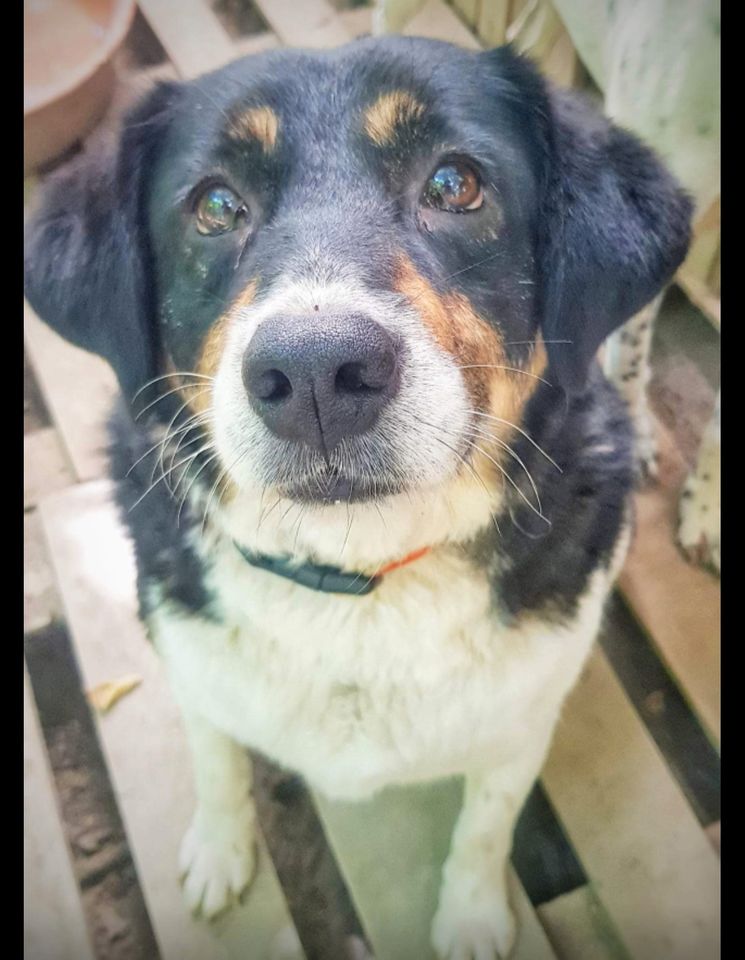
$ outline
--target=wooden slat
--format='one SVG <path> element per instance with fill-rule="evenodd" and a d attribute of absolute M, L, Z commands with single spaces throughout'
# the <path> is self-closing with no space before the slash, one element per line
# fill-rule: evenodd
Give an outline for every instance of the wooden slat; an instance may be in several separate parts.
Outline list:
<path fill-rule="evenodd" d="M 478 21 L 478 35 L 484 45 L 488 47 L 504 44 L 508 23 L 510 4 L 509 0 L 483 0 Z"/>
<path fill-rule="evenodd" d="M 708 826 L 705 831 L 713 847 L 719 855 L 720 852 L 721 844 L 721 821 L 717 821 Z"/>
<path fill-rule="evenodd" d="M 24 635 L 46 628 L 61 614 L 59 601 L 50 560 L 48 554 L 38 510 L 32 510 L 24 513 Z"/>
<path fill-rule="evenodd" d="M 194 920 L 187 910 L 177 878 L 178 846 L 193 813 L 194 797 L 188 752 L 180 716 L 169 692 L 164 669 L 147 640 L 136 614 L 133 555 L 112 505 L 112 484 L 103 481 L 74 487 L 43 502 L 41 509 L 68 621 L 86 688 L 130 674 L 142 676 L 142 683 L 97 721 L 98 731 L 163 960 L 271 960 L 276 939 L 291 921 L 267 852 L 261 848 L 259 871 L 245 903 L 212 924 Z"/>
<path fill-rule="evenodd" d="M 684 265 L 675 276 L 675 281 L 685 293 L 688 298 L 707 318 L 717 330 L 721 330 L 721 304 L 719 296 L 711 289 L 705 281 Z"/>
<path fill-rule="evenodd" d="M 711 737 L 718 743 L 720 735 L 720 588 L 718 578 L 686 561 L 676 543 L 679 494 L 686 468 L 669 434 L 660 423 L 656 431 L 660 447 L 660 474 L 658 483 L 638 491 L 635 498 L 636 531 L 619 585 L 640 622 L 648 633 Z"/>
<path fill-rule="evenodd" d="M 26 350 L 45 402 L 78 480 L 102 478 L 107 472 L 106 450 L 107 446 L 106 422 L 118 389 L 115 376 L 105 361 L 66 342 L 37 318 L 28 304 L 24 300 L 24 330 Z"/>
<path fill-rule="evenodd" d="M 420 36 L 448 41 L 468 48 L 479 49 L 479 44 L 475 37 L 464 25 L 450 7 L 440 0 L 427 0 L 423 7 L 404 28 L 403 33 L 409 36 Z"/>
<path fill-rule="evenodd" d="M 376 0 L 373 9 L 373 35 L 378 36 L 388 34 L 401 33 L 407 24 L 418 12 L 422 4 L 422 0 Z"/>
<path fill-rule="evenodd" d="M 331 803 L 320 796 L 315 799 L 328 838 L 347 881 L 365 929 L 370 938 L 377 960 L 433 960 L 434 953 L 430 945 L 430 925 L 436 909 L 442 866 L 448 851 L 452 831 L 460 806 L 462 789 L 459 782 L 452 781 L 427 786 L 387 790 L 374 800 L 351 804 Z M 513 896 L 520 929 L 513 960 L 554 960 L 555 956 L 518 879 L 513 875 Z"/>
<path fill-rule="evenodd" d="M 538 907 L 537 912 L 557 955 L 562 960 L 630 960 L 629 955 L 597 895 L 590 886 L 583 886 Z"/>
<path fill-rule="evenodd" d="M 578 61 L 576 52 L 569 34 L 563 26 L 550 52 L 540 65 L 544 74 L 557 85 L 568 88 L 573 86 L 576 78 Z"/>
<path fill-rule="evenodd" d="M 180 75 L 185 78 L 190 78 L 218 68 L 234 59 L 236 51 L 232 40 L 205 0 L 178 0 L 177 4 L 172 0 L 139 0 L 138 5 Z"/>
<path fill-rule="evenodd" d="M 460 19 L 471 29 L 475 30 L 477 23 L 481 4 L 484 0 L 453 0 L 452 5 Z"/>
<path fill-rule="evenodd" d="M 318 47 L 332 47 L 346 43 L 351 37 L 338 13 L 326 0 L 303 0 L 302 4 L 298 4 L 296 0 L 255 0 L 255 4 L 272 30 L 283 43 L 288 46 L 313 48 Z"/>
<path fill-rule="evenodd" d="M 51 427 L 46 427 L 24 435 L 24 510 L 35 506 L 41 498 L 74 482 L 73 472 L 55 429 Z"/>
<path fill-rule="evenodd" d="M 427 0 L 423 7 L 402 31 L 404 35 L 425 37 L 431 39 L 445 40 L 469 48 L 478 49 L 479 45 L 472 33 L 468 30 L 450 7 L 440 0 Z M 361 7 L 341 14 L 341 19 L 352 38 L 369 34 L 372 28 L 372 14 L 370 8 Z"/>
<path fill-rule="evenodd" d="M 677 960 L 700 960 L 719 957 L 719 860 L 679 788 L 600 650 L 595 651 L 564 709 L 542 780 L 598 895 L 634 960 L 659 960 L 665 956 Z"/>
<path fill-rule="evenodd" d="M 24 955 L 25 960 L 94 960 L 78 889 L 63 831 L 44 743 L 39 725 L 29 681 L 24 668 Z"/>

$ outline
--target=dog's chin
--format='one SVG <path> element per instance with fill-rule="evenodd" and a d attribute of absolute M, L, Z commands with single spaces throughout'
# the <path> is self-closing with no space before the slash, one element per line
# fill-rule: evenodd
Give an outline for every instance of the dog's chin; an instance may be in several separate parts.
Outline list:
<path fill-rule="evenodd" d="M 406 486 L 387 477 L 373 478 L 355 478 L 342 474 L 331 474 L 325 477 L 303 478 L 293 482 L 285 483 L 278 487 L 278 491 L 284 498 L 308 505 L 337 505 L 341 503 L 358 504 L 377 501 L 389 496 L 405 492 Z"/>

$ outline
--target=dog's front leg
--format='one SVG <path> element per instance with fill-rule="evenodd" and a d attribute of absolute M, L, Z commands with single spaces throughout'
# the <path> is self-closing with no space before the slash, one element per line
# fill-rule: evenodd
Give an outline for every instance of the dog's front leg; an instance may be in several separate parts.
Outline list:
<path fill-rule="evenodd" d="M 506 958 L 513 946 L 516 927 L 509 901 L 507 871 L 515 823 L 528 793 L 539 774 L 550 739 L 550 734 L 536 741 L 521 755 L 494 769 L 471 774 L 466 777 L 464 801 L 452 838 L 450 852 L 444 866 L 438 908 L 432 925 L 432 942 L 439 956 L 445 960 L 493 960 Z"/>
<path fill-rule="evenodd" d="M 252 771 L 247 752 L 231 738 L 197 714 L 186 712 L 184 718 L 193 760 L 197 798 L 197 807 L 191 824 L 182 842 L 180 861 L 186 899 L 191 909 L 209 917 L 217 915 L 248 886 L 253 876 L 255 865 L 255 811 L 251 795 Z"/>

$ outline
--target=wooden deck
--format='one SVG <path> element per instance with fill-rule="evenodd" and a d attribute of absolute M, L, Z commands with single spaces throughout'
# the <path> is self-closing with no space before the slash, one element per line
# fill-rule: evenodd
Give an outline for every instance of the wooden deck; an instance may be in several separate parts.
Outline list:
<path fill-rule="evenodd" d="M 116 389 L 113 375 L 103 361 L 67 344 L 40 323 L 25 306 L 26 348 L 54 425 L 26 442 L 27 507 L 37 506 L 86 689 L 134 673 L 143 681 L 108 713 L 97 717 L 97 728 L 161 955 L 174 960 L 271 960 L 280 957 L 291 921 L 270 858 L 262 849 L 259 874 L 246 902 L 212 925 L 195 921 L 185 910 L 176 876 L 177 846 L 191 810 L 192 786 L 183 730 L 162 671 L 136 617 L 132 552 L 116 517 L 104 464 L 104 421 Z M 712 960 L 719 956 L 719 823 L 698 813 L 675 766 L 660 747 L 602 649 L 596 649 L 564 712 L 541 783 L 586 879 L 569 891 L 534 905 L 516 875 L 512 879 L 522 929 L 515 956 L 521 960 Z M 316 799 L 323 825 L 378 960 L 426 960 L 440 869 L 459 802 L 460 784 L 452 782 L 415 790 L 395 790 L 370 803 L 347 805 Z M 637 495 L 639 529 L 620 586 L 651 648 L 715 752 L 719 742 L 719 582 L 684 562 L 673 542 L 673 525 L 682 465 L 671 441 L 666 438 L 661 485 Z M 233 41 L 205 0 L 180 0 L 175 18 L 173 0 L 141 0 L 140 7 L 171 61 L 157 73 L 191 77 L 229 61 L 238 54 L 280 45 L 329 46 L 370 30 L 370 10 L 339 13 L 324 0 L 257 0 L 270 30 L 254 37 Z M 68 939 L 59 938 L 59 960 L 78 960 L 90 955 L 50 785 L 31 702 L 27 696 L 27 849 L 35 867 L 25 883 L 28 897 L 44 886 L 40 903 Z M 444 2 L 430 0 L 405 30 L 476 46 L 474 37 Z M 37 950 L 27 960 L 52 957 Z"/>

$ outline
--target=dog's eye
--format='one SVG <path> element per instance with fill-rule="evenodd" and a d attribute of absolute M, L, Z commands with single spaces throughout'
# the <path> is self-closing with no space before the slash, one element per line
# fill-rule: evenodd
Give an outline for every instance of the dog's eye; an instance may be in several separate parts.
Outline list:
<path fill-rule="evenodd" d="M 427 205 L 443 210 L 461 213 L 478 209 L 482 206 L 484 197 L 481 181 L 474 168 L 464 161 L 454 160 L 440 166 L 427 182 L 424 193 L 424 201 Z"/>
<path fill-rule="evenodd" d="M 248 210 L 242 199 L 226 186 L 212 184 L 198 198 L 195 205 L 195 210 L 197 230 L 202 234 L 208 236 L 214 236 L 234 230 L 241 220 L 248 218 Z"/>

